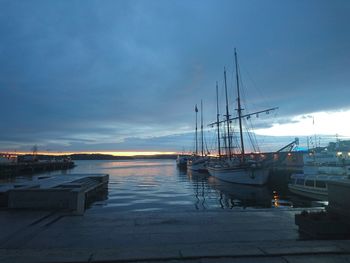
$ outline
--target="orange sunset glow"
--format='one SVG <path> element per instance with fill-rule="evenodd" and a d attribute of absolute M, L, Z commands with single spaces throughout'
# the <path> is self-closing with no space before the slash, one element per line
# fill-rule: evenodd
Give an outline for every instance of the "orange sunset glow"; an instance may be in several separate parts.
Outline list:
<path fill-rule="evenodd" d="M 87 152 L 54 152 L 44 151 L 40 151 L 35 154 L 44 155 L 48 155 L 57 156 L 62 155 L 83 154 L 103 154 L 117 156 L 145 156 L 158 155 L 162 155 L 179 154 L 176 152 L 172 152 L 152 151 L 107 151 Z M 24 151 L 20 152 L 5 152 L 8 154 L 22 155 L 29 154 L 33 154 L 33 152 L 27 151 Z"/>

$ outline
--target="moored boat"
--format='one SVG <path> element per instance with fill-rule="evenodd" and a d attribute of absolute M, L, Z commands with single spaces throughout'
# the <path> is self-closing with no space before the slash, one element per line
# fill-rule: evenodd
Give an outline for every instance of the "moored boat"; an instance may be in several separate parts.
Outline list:
<path fill-rule="evenodd" d="M 332 181 L 336 181 L 346 179 L 348 176 L 340 175 L 318 175 L 312 174 L 308 175 L 302 174 L 293 174 L 288 185 L 288 189 L 293 193 L 301 196 L 317 200 L 328 201 L 328 183 Z"/>
<path fill-rule="evenodd" d="M 228 182 L 241 184 L 256 185 L 263 185 L 267 183 L 269 176 L 269 167 L 261 167 L 259 162 L 258 164 L 251 163 L 247 163 L 245 164 L 215 164 L 208 167 L 208 172 L 213 176 L 221 180 Z"/>
<path fill-rule="evenodd" d="M 217 125 L 218 129 L 218 137 L 219 161 L 210 163 L 208 166 L 208 172 L 213 176 L 221 180 L 233 183 L 255 185 L 263 185 L 267 183 L 269 176 L 269 166 L 266 160 L 253 159 L 247 156 L 246 157 L 243 135 L 243 118 L 250 119 L 251 116 L 260 114 L 261 113 L 268 113 L 278 108 L 272 108 L 256 112 L 245 114 L 242 113 L 243 109 L 241 105 L 240 90 L 240 83 L 238 69 L 237 53 L 235 48 L 234 54 L 235 58 L 237 97 L 237 117 L 231 119 L 230 116 L 228 102 L 228 96 L 226 78 L 226 70 L 224 70 L 225 97 L 226 99 L 226 109 L 225 120 L 219 122 L 219 112 L 217 112 L 217 121 L 209 126 Z M 233 120 L 238 120 L 239 126 L 239 145 L 236 147 L 240 149 L 240 153 L 236 154 L 232 152 L 233 147 L 232 142 L 233 131 L 230 126 Z M 225 142 L 226 154 L 225 158 L 220 156 L 220 144 L 219 127 L 220 123 L 225 123 L 227 128 L 226 133 Z M 217 105 L 218 103 L 218 90 L 217 92 Z"/>
<path fill-rule="evenodd" d="M 303 173 L 299 174 L 293 174 L 288 185 L 290 191 L 295 194 L 314 199 L 328 201 L 328 183 L 346 179 L 350 174 L 350 160 L 343 157 L 345 155 L 341 152 L 324 150 L 319 152 L 310 152 L 304 155 L 304 162 Z"/>
<path fill-rule="evenodd" d="M 204 154 L 204 144 L 203 123 L 203 104 L 201 100 L 201 154 L 198 153 L 198 142 L 197 137 L 198 139 L 197 132 L 197 119 L 198 109 L 196 104 L 195 108 L 196 118 L 195 139 L 195 152 L 187 161 L 187 169 L 192 171 L 199 172 L 207 172 L 207 166 L 209 159 L 209 157 Z"/>
<path fill-rule="evenodd" d="M 187 161 L 189 160 L 190 156 L 188 155 L 178 155 L 176 161 L 177 166 L 180 168 L 187 168 Z"/>
<path fill-rule="evenodd" d="M 187 169 L 194 171 L 201 172 L 206 172 L 208 171 L 207 167 L 209 159 L 209 157 L 203 156 L 193 156 L 189 158 L 187 162 Z"/>

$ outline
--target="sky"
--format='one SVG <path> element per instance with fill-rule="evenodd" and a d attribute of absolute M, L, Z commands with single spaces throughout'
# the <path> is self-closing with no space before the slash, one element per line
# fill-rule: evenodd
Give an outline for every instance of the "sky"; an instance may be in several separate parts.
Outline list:
<path fill-rule="evenodd" d="M 206 125 L 216 120 L 216 103 L 215 86 L 218 81 L 221 114 L 225 108 L 223 71 L 226 67 L 230 112 L 235 116 L 236 92 L 233 49 L 237 47 L 244 113 L 274 107 L 278 110 L 251 119 L 261 148 L 270 151 L 280 148 L 297 136 L 305 146 L 308 137 L 318 138 L 319 143 L 350 137 L 350 73 L 350 2 L 346 0 L 323 1 L 235 0 L 178 0 L 100 1 L 48 0 L 38 1 L 0 0 L 0 100 L 2 112 L 0 116 L 0 151 L 29 151 L 35 144 L 41 152 L 100 152 L 140 151 L 169 152 L 192 151 L 194 146 L 195 108 L 203 99 L 203 115 L 207 147 L 215 148 L 215 131 Z"/>

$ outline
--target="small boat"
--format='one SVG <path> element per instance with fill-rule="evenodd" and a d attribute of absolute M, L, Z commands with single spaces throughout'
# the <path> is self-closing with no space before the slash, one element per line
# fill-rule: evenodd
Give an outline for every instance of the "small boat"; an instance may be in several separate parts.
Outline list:
<path fill-rule="evenodd" d="M 193 155 L 195 156 L 190 157 L 188 161 L 187 162 L 187 169 L 190 170 L 200 172 L 207 172 L 207 166 L 209 159 L 209 157 L 203 156 L 199 156 Z"/>
<path fill-rule="evenodd" d="M 302 174 L 293 174 L 288 185 L 288 189 L 293 193 L 298 195 L 317 200 L 328 201 L 328 183 L 331 181 L 337 181 L 346 179 L 349 176 L 339 175 L 318 175 L 312 174 L 308 175 Z"/>
<path fill-rule="evenodd" d="M 176 161 L 177 166 L 180 168 L 187 168 L 187 161 L 189 160 L 190 156 L 188 155 L 178 155 Z"/>
<path fill-rule="evenodd" d="M 187 161 L 187 169 L 192 171 L 199 172 L 207 172 L 207 166 L 209 159 L 209 157 L 204 154 L 204 144 L 203 123 L 203 104 L 201 100 L 201 154 L 198 153 L 198 148 L 197 123 L 197 119 L 198 109 L 196 104 L 195 108 L 196 118 L 195 139 L 195 152 Z"/>

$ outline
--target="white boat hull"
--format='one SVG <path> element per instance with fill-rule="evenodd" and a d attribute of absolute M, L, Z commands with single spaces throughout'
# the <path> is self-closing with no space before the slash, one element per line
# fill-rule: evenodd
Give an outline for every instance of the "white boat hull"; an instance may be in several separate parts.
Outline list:
<path fill-rule="evenodd" d="M 297 185 L 289 184 L 288 187 L 289 191 L 295 194 L 313 199 L 325 201 L 328 201 L 328 192 L 327 188 L 321 189 L 322 188 L 317 188 L 301 186 Z"/>
<path fill-rule="evenodd" d="M 347 176 L 341 175 L 332 175 L 316 174 L 318 175 L 311 174 L 307 175 L 303 174 L 293 174 L 291 177 L 291 181 L 288 185 L 289 190 L 293 193 L 302 196 L 317 200 L 328 201 L 328 185 L 330 182 L 334 182 L 342 180 L 347 178 Z"/>
<path fill-rule="evenodd" d="M 234 183 L 252 185 L 263 185 L 267 183 L 269 176 L 269 168 L 253 168 L 247 167 L 243 168 L 237 167 L 233 168 L 213 167 L 208 167 L 208 171 L 210 175 L 215 177 L 223 181 Z"/>

